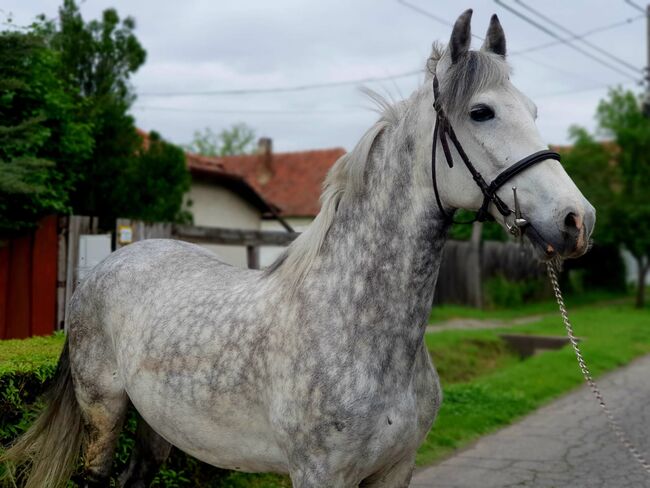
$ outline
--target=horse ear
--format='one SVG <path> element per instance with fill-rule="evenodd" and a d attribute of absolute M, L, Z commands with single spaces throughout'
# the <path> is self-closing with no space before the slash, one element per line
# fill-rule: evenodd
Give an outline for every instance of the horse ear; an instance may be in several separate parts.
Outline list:
<path fill-rule="evenodd" d="M 471 20 L 473 9 L 469 9 L 459 16 L 454 25 L 449 44 L 452 64 L 456 63 L 459 58 L 469 50 L 471 39 Z"/>
<path fill-rule="evenodd" d="M 495 13 L 491 18 L 484 43 L 483 42 L 482 50 L 488 51 L 502 56 L 506 56 L 506 43 L 505 34 L 497 15 Z"/>

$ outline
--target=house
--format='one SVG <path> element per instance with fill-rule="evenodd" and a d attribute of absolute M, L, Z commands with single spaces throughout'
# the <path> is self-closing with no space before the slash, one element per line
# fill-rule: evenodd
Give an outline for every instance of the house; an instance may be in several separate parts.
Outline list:
<path fill-rule="evenodd" d="M 304 231 L 320 210 L 320 196 L 324 180 L 330 168 L 346 151 L 342 148 L 337 148 L 291 152 L 274 153 L 272 149 L 272 140 L 268 138 L 260 138 L 256 154 L 213 158 L 229 172 L 240 176 L 252 187 L 271 205 L 276 209 L 280 220 L 269 214 L 262 215 L 261 230 L 283 230 L 285 221 L 293 229 L 299 232 Z M 260 253 L 260 262 L 262 267 L 269 266 L 284 248 L 276 247 L 263 247 Z"/>
<path fill-rule="evenodd" d="M 317 214 L 320 208 L 319 199 L 323 182 L 330 168 L 346 151 L 340 148 L 279 153 L 272 152 L 272 139 L 260 138 L 256 154 L 219 157 L 210 157 L 187 153 L 186 159 L 192 178 L 191 188 L 188 193 L 189 209 L 193 213 L 195 225 L 260 230 L 285 230 L 287 226 L 299 232 L 304 230 Z M 246 266 L 246 252 L 244 248 L 224 246 L 207 246 L 219 254 L 228 263 L 241 266 Z M 269 265 L 281 252 L 283 248 L 265 247 L 260 250 L 260 263 L 262 267 Z"/>
<path fill-rule="evenodd" d="M 262 216 L 271 215 L 274 211 L 270 204 L 252 187 L 240 176 L 228 171 L 219 163 L 210 158 L 194 154 L 186 154 L 186 162 L 191 175 L 191 187 L 186 196 L 186 203 L 188 210 L 193 214 L 194 225 L 201 226 L 232 228 L 251 230 L 261 230 Z M 219 255 L 222 259 L 230 264 L 244 267 L 248 264 L 245 247 L 207 244 L 201 244 Z"/>

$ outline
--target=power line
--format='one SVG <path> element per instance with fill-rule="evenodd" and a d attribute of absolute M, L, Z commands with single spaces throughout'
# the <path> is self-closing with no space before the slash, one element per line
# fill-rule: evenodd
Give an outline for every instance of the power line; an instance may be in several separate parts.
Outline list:
<path fill-rule="evenodd" d="M 454 24 L 451 22 L 430 12 L 415 5 L 409 3 L 404 0 L 397 0 L 398 3 L 419 13 L 439 23 L 453 28 Z M 473 33 L 472 32 L 471 36 L 482 41 L 485 39 Z"/>
<path fill-rule="evenodd" d="M 555 66 L 548 64 L 526 55 L 522 52 L 513 53 L 513 54 L 545 68 L 556 73 L 562 73 L 571 76 L 583 79 L 591 79 L 581 74 L 574 72 Z M 409 3 L 404 0 L 397 0 L 398 3 L 435 21 L 442 24 L 453 28 L 454 24 L 449 21 L 415 5 Z M 473 37 L 483 42 L 484 38 L 478 35 L 472 33 L 472 37 Z"/>
<path fill-rule="evenodd" d="M 216 90 L 188 92 L 149 92 L 139 93 L 138 96 L 150 96 L 154 97 L 177 96 L 203 96 L 226 95 L 242 95 L 292 92 L 334 87 L 354 85 L 392 80 L 409 77 L 422 74 L 423 70 L 419 69 L 381 77 L 370 77 L 357 79 L 328 82 L 280 87 L 245 89 L 238 89 Z"/>
<path fill-rule="evenodd" d="M 135 105 L 134 108 L 140 110 L 146 110 L 165 111 L 176 112 L 199 113 L 228 114 L 253 114 L 262 115 L 267 114 L 271 115 L 284 114 L 323 114 L 334 113 L 338 114 L 350 112 L 350 110 L 343 109 L 329 110 L 302 110 L 280 109 L 259 110 L 253 109 L 196 109 L 177 107 L 151 106 L 145 105 Z"/>
<path fill-rule="evenodd" d="M 613 23 L 594 28 L 585 32 L 571 36 L 571 40 L 583 39 L 594 34 L 607 31 L 619 27 L 631 24 L 631 23 L 636 21 L 645 17 L 644 15 L 638 15 L 638 16 L 629 18 Z M 556 40 L 540 44 L 509 53 L 509 55 L 513 56 L 529 52 L 533 52 L 555 46 L 563 43 L 563 41 Z"/>
<path fill-rule="evenodd" d="M 625 0 L 625 4 L 626 3 L 632 7 L 644 13 L 645 15 L 646 11 L 646 10 L 640 6 L 630 0 Z"/>
<path fill-rule="evenodd" d="M 635 81 L 639 81 L 635 78 L 632 78 L 632 76 L 620 71 L 620 69 L 585 50 L 571 43 L 571 41 L 563 38 L 551 30 L 508 5 L 507 5 L 501 0 L 493 0 L 499 5 L 531 25 L 568 46 L 600 64 L 609 68 L 617 73 Z"/>
<path fill-rule="evenodd" d="M 231 114 L 275 115 L 280 114 L 295 115 L 322 114 L 347 114 L 372 113 L 373 109 L 353 108 L 355 107 L 327 110 L 309 110 L 271 109 L 267 110 L 235 109 L 197 109 L 177 107 L 149 106 L 135 105 L 133 109 L 140 110 L 149 110 L 175 112 L 194 113 Z M 634 82 L 623 80 L 618 83 L 610 83 L 593 86 L 549 92 L 531 96 L 532 99 L 536 99 L 549 98 L 599 90 L 618 84 L 625 86 Z"/>
<path fill-rule="evenodd" d="M 636 82 L 632 81 L 625 80 L 618 83 L 612 83 L 602 84 L 590 87 L 562 90 L 553 92 L 549 92 L 531 96 L 532 99 L 537 99 L 550 98 L 554 97 L 586 92 L 600 90 L 611 87 L 613 85 L 619 85 L 623 86 L 631 84 Z"/>
<path fill-rule="evenodd" d="M 591 42 L 584 39 L 584 37 L 580 38 L 573 35 L 572 31 L 535 9 L 527 5 L 521 0 L 515 0 L 515 2 L 530 12 L 553 25 L 559 29 L 571 35 L 570 40 L 578 40 L 589 47 L 625 67 L 637 73 L 641 71 L 638 67 L 617 56 L 612 54 Z"/>

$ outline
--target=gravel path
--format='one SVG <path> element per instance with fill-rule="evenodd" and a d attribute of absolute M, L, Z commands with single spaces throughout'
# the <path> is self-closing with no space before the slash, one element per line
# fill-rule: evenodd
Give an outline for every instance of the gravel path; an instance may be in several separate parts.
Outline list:
<path fill-rule="evenodd" d="M 560 488 L 635 488 L 650 487 L 650 477 L 631 457 L 609 430 L 606 419 L 586 386 L 539 410 L 515 424 L 481 439 L 474 445 L 435 466 L 416 472 L 410 486 L 414 488 L 498 488 L 521 487 Z M 607 402 L 621 422 L 629 437 L 646 457 L 650 457 L 650 356 L 645 356 L 628 366 L 603 377 L 599 383 Z"/>
<path fill-rule="evenodd" d="M 537 322 L 547 316 L 558 315 L 555 312 L 550 314 L 525 316 L 509 320 L 476 319 L 466 318 L 450 319 L 436 325 L 429 325 L 426 329 L 427 334 L 449 330 L 486 329 L 492 329 L 513 327 L 521 325 L 525 325 Z"/>

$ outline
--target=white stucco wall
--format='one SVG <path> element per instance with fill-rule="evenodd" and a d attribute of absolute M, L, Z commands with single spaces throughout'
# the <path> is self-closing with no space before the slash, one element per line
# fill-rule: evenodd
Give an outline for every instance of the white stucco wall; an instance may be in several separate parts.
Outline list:
<path fill-rule="evenodd" d="M 270 265 L 281 254 L 285 247 L 273 246 L 265 246 L 260 249 L 260 264 L 262 268 Z M 303 232 L 313 220 L 313 218 L 305 217 L 290 217 L 285 219 L 293 228 L 296 232 Z M 262 230 L 285 231 L 285 228 L 276 220 L 262 220 L 261 227 Z"/>
<path fill-rule="evenodd" d="M 189 209 L 194 218 L 194 225 L 244 229 L 261 230 L 261 214 L 258 209 L 232 191 L 215 183 L 193 181 L 186 197 L 193 202 Z M 204 247 L 218 254 L 222 260 L 230 264 L 242 267 L 247 267 L 246 247 L 241 246 L 231 246 L 200 244 Z"/>
<path fill-rule="evenodd" d="M 632 254 L 628 250 L 623 248 L 621 252 L 626 269 L 626 279 L 627 283 L 636 285 L 638 278 L 638 268 L 636 260 Z M 646 276 L 646 286 L 648 283 L 650 277 Z"/>

